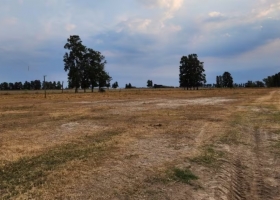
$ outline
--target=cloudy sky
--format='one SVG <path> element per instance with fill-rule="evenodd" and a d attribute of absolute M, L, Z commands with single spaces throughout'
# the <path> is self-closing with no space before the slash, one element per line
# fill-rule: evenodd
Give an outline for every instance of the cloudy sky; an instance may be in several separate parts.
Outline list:
<path fill-rule="evenodd" d="M 67 74 L 64 70 L 63 56 L 66 52 L 63 47 L 70 35 L 79 35 L 86 46 L 99 51 L 105 56 L 108 63 L 105 67 L 116 82 L 122 87 L 129 82 L 136 86 L 145 86 L 148 79 L 152 79 L 153 83 L 178 86 L 179 63 L 182 56 L 194 53 L 198 55 L 199 60 L 204 62 L 208 83 L 214 83 L 216 76 L 228 71 L 232 74 L 235 82 L 244 82 L 248 80 L 261 80 L 267 76 L 280 72 L 280 0 L 149 0 L 29 0 L 0 0 L 0 82 L 9 82 L 42 79 L 45 74 L 49 81 L 67 81 Z"/>

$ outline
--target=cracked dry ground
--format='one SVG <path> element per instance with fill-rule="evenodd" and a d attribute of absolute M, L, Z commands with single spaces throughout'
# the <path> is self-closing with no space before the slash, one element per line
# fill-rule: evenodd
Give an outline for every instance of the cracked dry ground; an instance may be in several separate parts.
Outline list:
<path fill-rule="evenodd" d="M 51 94 L 46 101 L 40 94 L 28 95 L 19 94 L 7 95 L 0 95 L 0 199 L 206 199 L 249 199 L 280 199 L 280 96 L 280 91 L 265 89 L 236 89 L 232 90 L 208 90 L 200 91 L 160 90 L 109 92 L 105 94 Z M 187 180 L 183 177 L 176 176 L 175 169 L 190 172 L 199 179 Z"/>

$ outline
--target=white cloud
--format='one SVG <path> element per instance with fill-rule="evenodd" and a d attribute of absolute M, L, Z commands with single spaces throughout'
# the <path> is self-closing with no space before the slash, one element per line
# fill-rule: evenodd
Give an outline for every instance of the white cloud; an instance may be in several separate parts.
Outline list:
<path fill-rule="evenodd" d="M 164 14 L 162 18 L 163 21 L 167 19 L 173 18 L 174 12 L 178 10 L 182 7 L 183 3 L 183 0 L 138 0 L 138 2 L 139 2 L 146 7 L 156 9 L 156 8 L 160 8 L 165 10 Z"/>
<path fill-rule="evenodd" d="M 149 8 L 167 8 L 171 10 L 177 10 L 182 6 L 183 2 L 183 0 L 138 0 L 139 2 Z"/>
<path fill-rule="evenodd" d="M 255 16 L 257 18 L 277 18 L 279 19 L 280 6 L 280 2 L 275 2 L 275 0 L 271 0 L 269 1 L 261 1 L 257 7 L 252 10 L 252 12 Z"/>
<path fill-rule="evenodd" d="M 125 15 L 122 16 L 121 21 L 117 26 L 117 32 L 128 30 L 132 33 L 136 33 L 155 34 L 160 34 L 159 38 L 160 37 L 164 37 L 169 34 L 180 31 L 182 27 L 176 24 L 166 23 L 167 20 L 172 18 L 175 12 L 182 7 L 183 0 L 136 0 L 140 3 L 145 7 L 149 9 L 156 9 L 160 12 L 155 15 L 148 18 L 142 17 L 136 17 L 130 18 Z M 145 11 L 148 12 L 150 11 Z"/>
<path fill-rule="evenodd" d="M 211 17 L 220 17 L 224 16 L 222 13 L 218 12 L 210 12 L 208 15 Z"/>
<path fill-rule="evenodd" d="M 74 24 L 67 24 L 65 27 L 65 28 L 67 31 L 71 31 L 75 29 L 76 27 L 76 25 Z"/>

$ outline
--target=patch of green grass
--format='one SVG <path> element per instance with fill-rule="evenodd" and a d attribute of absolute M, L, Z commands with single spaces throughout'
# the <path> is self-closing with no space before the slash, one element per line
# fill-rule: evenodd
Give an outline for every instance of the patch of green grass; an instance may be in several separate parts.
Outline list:
<path fill-rule="evenodd" d="M 191 181 L 199 179 L 198 178 L 194 173 L 189 170 L 191 169 L 184 169 L 174 168 L 173 173 L 173 179 L 187 184 L 191 184 Z"/>
<path fill-rule="evenodd" d="M 211 166 L 216 167 L 220 166 L 219 165 L 218 159 L 222 157 L 224 157 L 224 152 L 215 150 L 213 147 L 206 147 L 200 155 L 194 158 L 190 159 L 191 161 L 201 165 Z"/>
<path fill-rule="evenodd" d="M 78 142 L 56 147 L 41 155 L 29 158 L 23 158 L 15 162 L 10 163 L 0 168 L 0 189 L 1 199 L 9 199 L 21 193 L 25 193 L 26 192 L 34 187 L 39 187 L 45 183 L 48 174 L 52 171 L 56 169 L 66 163 L 73 160 L 81 160 L 91 158 L 96 160 L 106 153 L 106 146 L 101 144 L 111 139 L 114 136 L 120 132 L 103 132 L 96 136 L 87 136 L 82 140 Z"/>

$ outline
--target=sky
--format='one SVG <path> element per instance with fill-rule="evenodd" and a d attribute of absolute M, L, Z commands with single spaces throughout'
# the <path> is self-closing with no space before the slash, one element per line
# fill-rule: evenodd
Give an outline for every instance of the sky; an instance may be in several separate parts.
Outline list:
<path fill-rule="evenodd" d="M 67 82 L 67 74 L 64 70 L 63 56 L 66 51 L 63 47 L 70 35 L 79 35 L 84 45 L 102 53 L 107 60 L 106 69 L 113 78 L 112 82 L 118 81 L 120 87 L 124 87 L 126 83 L 130 83 L 134 86 L 145 87 L 148 80 L 153 80 L 153 83 L 174 86 L 179 86 L 179 64 L 181 57 L 196 53 L 200 61 L 204 62 L 207 83 L 215 83 L 216 75 L 221 75 L 226 71 L 231 73 L 235 83 L 241 83 L 250 80 L 261 80 L 280 71 L 280 0 L 156 0 L 50 0 L 0 0 L 0 82 L 30 81 L 37 79 L 42 80 L 45 74 L 47 81 L 62 81 Z"/>

